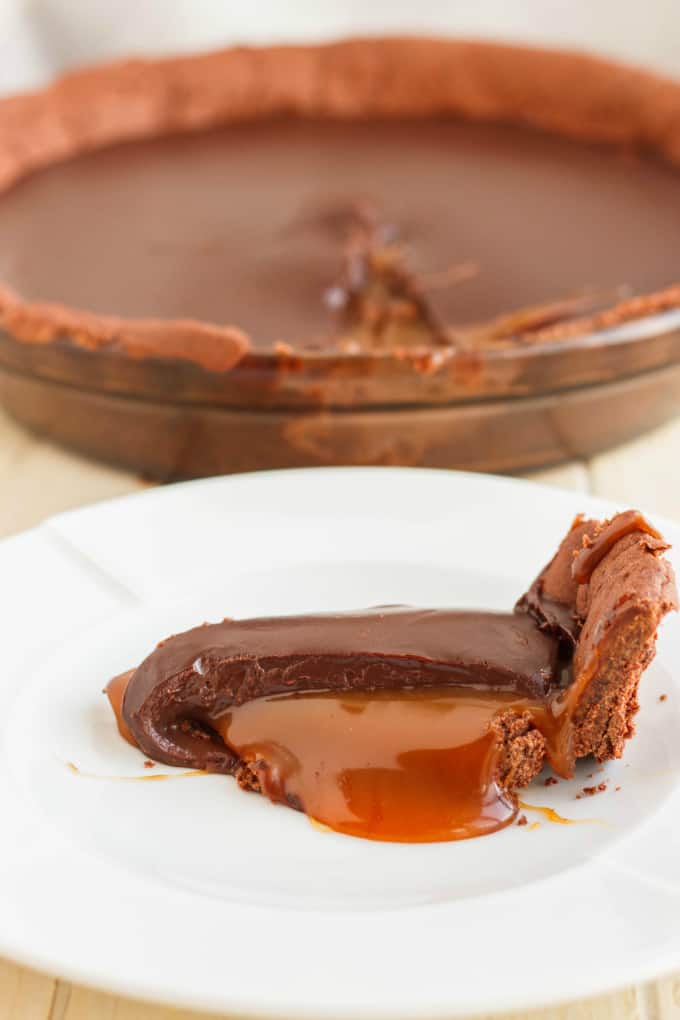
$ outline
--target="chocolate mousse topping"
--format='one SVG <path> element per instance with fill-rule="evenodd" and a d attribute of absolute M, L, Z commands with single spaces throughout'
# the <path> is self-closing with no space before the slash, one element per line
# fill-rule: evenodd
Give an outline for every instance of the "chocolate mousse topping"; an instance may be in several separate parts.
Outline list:
<path fill-rule="evenodd" d="M 195 362 L 209 371 L 228 372 L 258 353 L 292 359 L 321 352 L 395 354 L 444 347 L 447 356 L 510 343 L 552 342 L 680 306 L 676 269 L 680 252 L 680 187 L 674 165 L 680 158 L 680 85 L 647 74 L 579 55 L 440 40 L 355 40 L 326 46 L 239 49 L 194 57 L 120 63 L 75 74 L 40 93 L 0 101 L 0 314 L 0 327 L 29 344 L 67 343 L 89 351 L 100 348 L 136 359 L 160 358 Z"/>
<path fill-rule="evenodd" d="M 362 612 L 240 620 L 199 627 L 167 639 L 135 670 L 112 681 L 109 692 L 123 734 L 150 757 L 170 764 L 235 774 L 241 785 L 304 811 L 333 828 L 373 838 L 411 840 L 457 838 L 493 831 L 515 817 L 514 790 L 529 783 L 547 761 L 560 776 L 571 776 L 577 758 L 591 753 L 600 761 L 621 755 L 625 739 L 632 734 L 639 678 L 653 656 L 658 623 L 677 603 L 673 570 L 662 554 L 669 547 L 637 511 L 628 511 L 605 523 L 577 518 L 557 552 L 512 613 L 501 613 L 383 607 Z"/>

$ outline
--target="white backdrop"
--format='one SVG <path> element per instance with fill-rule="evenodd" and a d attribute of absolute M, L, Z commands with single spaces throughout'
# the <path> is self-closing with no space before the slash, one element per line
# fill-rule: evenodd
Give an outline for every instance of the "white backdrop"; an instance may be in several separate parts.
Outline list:
<path fill-rule="evenodd" d="M 437 32 L 526 41 L 598 51 L 680 75 L 680 0 L 427 0 L 176 0 L 0 0 L 0 93 L 39 85 L 68 67 L 120 55 L 194 50 L 238 42 L 320 39 L 357 33 Z"/>

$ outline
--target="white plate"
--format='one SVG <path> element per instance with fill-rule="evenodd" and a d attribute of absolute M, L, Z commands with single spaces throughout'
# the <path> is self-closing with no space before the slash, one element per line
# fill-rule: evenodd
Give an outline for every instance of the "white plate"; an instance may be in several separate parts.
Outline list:
<path fill-rule="evenodd" d="M 616 508 L 598 500 L 507 479 L 408 469 L 340 469 L 257 474 L 170 487 L 57 517 L 39 529 L 0 544 L 3 667 L 0 673 L 0 952 L 83 983 L 186 1006 L 262 1016 L 332 1017 L 440 1017 L 543 1005 L 646 979 L 680 964 L 680 628 L 675 617 L 663 627 L 656 660 L 643 681 L 638 735 L 620 761 L 588 781 L 593 765 L 584 765 L 574 781 L 547 788 L 538 780 L 525 798 L 585 823 L 559 826 L 528 810 L 538 828 L 515 826 L 487 838 L 458 843 L 410 846 L 373 843 L 314 830 L 304 816 L 239 792 L 229 778 L 200 776 L 163 782 L 120 782 L 119 777 L 145 775 L 141 755 L 118 739 L 101 688 L 112 674 L 136 664 L 161 637 L 205 619 L 395 603 L 509 607 L 554 549 L 577 511 L 605 514 Z M 607 792 L 576 800 L 578 788 L 607 779 Z M 680 546 L 680 528 L 661 521 L 665 533 Z M 93 779 L 71 772 L 68 761 L 90 775 L 114 777 Z"/>

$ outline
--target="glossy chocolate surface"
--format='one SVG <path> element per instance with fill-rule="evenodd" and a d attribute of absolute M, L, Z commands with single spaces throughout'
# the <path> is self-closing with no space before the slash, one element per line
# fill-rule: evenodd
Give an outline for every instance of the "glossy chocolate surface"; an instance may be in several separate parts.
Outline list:
<path fill-rule="evenodd" d="M 347 251 L 360 209 L 378 223 L 381 242 L 399 245 L 436 321 L 455 326 L 492 318 L 515 308 L 595 289 L 613 295 L 620 286 L 639 294 L 674 282 L 680 257 L 680 181 L 676 170 L 650 156 L 550 136 L 522 127 L 429 120 L 337 123 L 288 119 L 229 126 L 192 135 L 126 143 L 76 158 L 34 174 L 0 197 L 0 278 L 27 298 L 48 300 L 99 313 L 133 317 L 188 318 L 240 327 L 260 349 L 282 341 L 312 349 L 353 333 L 340 290 L 348 272 Z M 447 286 L 447 273 L 466 262 L 477 268 Z"/>
<path fill-rule="evenodd" d="M 542 696 L 560 679 L 556 642 L 540 632 L 530 617 L 520 614 L 410 608 L 396 605 L 359 612 L 234 620 L 199 627 L 167 639 L 139 666 L 124 701 L 124 715 L 131 721 L 150 695 L 171 678 L 193 676 L 199 684 L 202 677 L 229 677 L 229 700 L 238 704 L 253 697 L 295 690 L 378 689 L 388 687 L 483 686 Z"/>

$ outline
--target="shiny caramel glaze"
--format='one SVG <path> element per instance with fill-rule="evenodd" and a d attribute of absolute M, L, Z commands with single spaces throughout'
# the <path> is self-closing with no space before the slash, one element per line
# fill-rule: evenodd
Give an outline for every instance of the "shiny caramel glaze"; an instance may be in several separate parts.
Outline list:
<path fill-rule="evenodd" d="M 471 838 L 493 832 L 511 823 L 517 815 L 517 798 L 500 783 L 501 744 L 492 723 L 506 713 L 526 715 L 546 739 L 548 760 L 557 774 L 570 775 L 569 718 L 563 711 L 559 687 L 548 695 L 485 684 L 411 689 L 281 694 L 246 701 L 210 720 L 209 729 L 248 769 L 242 784 L 257 789 L 274 802 L 302 810 L 328 829 L 369 839 L 399 842 L 433 842 Z M 120 674 L 106 689 L 122 735 L 134 745 L 135 741 L 121 714 L 123 698 L 132 673 Z"/>
<path fill-rule="evenodd" d="M 118 729 L 120 734 L 126 741 L 134 746 L 138 746 L 123 716 L 122 709 L 123 699 L 134 670 L 129 670 L 117 675 L 109 681 L 104 690 L 104 692 L 108 698 L 116 719 Z"/>
<path fill-rule="evenodd" d="M 512 822 L 517 812 L 517 800 L 498 784 L 498 744 L 490 724 L 497 713 L 504 710 L 523 711 L 528 702 L 510 693 L 485 690 L 433 690 L 421 691 L 351 692 L 340 696 L 330 693 L 265 698 L 245 703 L 222 716 L 213 724 L 225 741 L 254 772 L 262 792 L 273 801 L 304 808 L 309 815 L 332 830 L 364 838 L 402 842 L 430 842 L 463 839 L 491 833 Z"/>
<path fill-rule="evenodd" d="M 346 691 L 339 695 L 328 691 L 276 695 L 247 701 L 210 720 L 210 730 L 248 769 L 243 785 L 257 789 L 272 801 L 305 811 L 314 821 L 331 830 L 368 839 L 398 842 L 434 842 L 465 839 L 492 833 L 510 824 L 517 817 L 518 799 L 500 783 L 499 771 L 501 747 L 493 721 L 506 713 L 526 716 L 545 738 L 548 759 L 554 771 L 565 777 L 570 774 L 570 714 L 564 710 L 564 691 L 557 687 L 549 694 L 479 684 L 459 687 L 434 687 L 405 690 Z M 122 736 L 135 746 L 136 742 L 122 716 L 122 702 L 133 671 L 116 676 L 106 688 Z"/>

